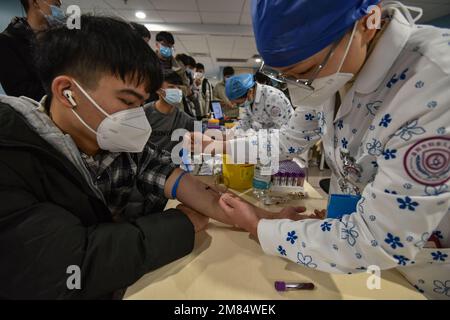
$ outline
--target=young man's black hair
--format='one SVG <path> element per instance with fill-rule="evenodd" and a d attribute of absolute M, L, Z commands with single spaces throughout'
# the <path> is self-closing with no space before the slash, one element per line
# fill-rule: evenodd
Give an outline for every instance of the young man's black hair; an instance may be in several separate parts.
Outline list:
<path fill-rule="evenodd" d="M 42 34 L 38 37 L 35 62 L 45 90 L 48 96 L 46 107 L 48 109 L 51 98 L 51 87 L 53 79 L 60 74 L 69 73 L 73 77 L 82 81 L 87 88 L 96 86 L 98 79 L 104 74 L 116 75 L 124 81 L 130 79 L 138 85 L 144 83 L 149 94 L 155 92 L 160 88 L 162 81 L 162 74 L 158 58 L 154 52 L 140 37 L 132 28 L 129 23 L 114 18 L 83 15 L 81 19 L 82 28 L 70 30 L 64 26 Z M 106 37 L 105 34 L 113 34 L 115 37 Z M 117 43 L 123 44 L 118 48 Z"/>
<path fill-rule="evenodd" d="M 175 44 L 175 40 L 172 34 L 168 32 L 164 31 L 160 31 L 156 36 L 156 40 L 157 42 L 161 42 L 163 41 L 167 43 L 168 45 L 172 46 Z"/>
<path fill-rule="evenodd" d="M 197 71 L 199 70 L 203 70 L 203 71 L 205 70 L 205 66 L 201 63 L 197 63 L 196 66 L 195 65 Z"/>
<path fill-rule="evenodd" d="M 183 81 L 181 77 L 175 71 L 169 70 L 165 70 L 163 75 L 164 77 L 164 81 L 168 83 L 174 85 L 181 86 L 183 85 Z"/>
<path fill-rule="evenodd" d="M 132 22 L 130 23 L 134 29 L 140 37 L 147 40 L 148 42 L 151 38 L 151 34 L 149 30 L 143 25 L 135 22 Z"/>
<path fill-rule="evenodd" d="M 232 76 L 236 73 L 235 72 L 234 68 L 230 66 L 226 66 L 225 68 L 224 66 L 223 72 L 223 76 L 226 77 Z"/>
<path fill-rule="evenodd" d="M 175 58 L 175 59 L 180 61 L 185 65 L 183 66 L 188 66 L 190 61 L 189 58 L 190 57 L 186 54 L 182 53 L 181 54 L 177 54 Z"/>
<path fill-rule="evenodd" d="M 190 66 L 191 68 L 195 68 L 197 63 L 196 63 L 195 59 L 191 56 L 188 56 L 187 62 L 187 66 Z"/>

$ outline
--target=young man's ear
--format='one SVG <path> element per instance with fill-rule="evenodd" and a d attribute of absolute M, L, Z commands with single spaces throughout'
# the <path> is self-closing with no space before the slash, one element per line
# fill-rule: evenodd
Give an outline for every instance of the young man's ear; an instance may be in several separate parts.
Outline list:
<path fill-rule="evenodd" d="M 156 93 L 158 96 L 162 98 L 163 97 L 165 97 L 165 93 L 164 89 L 161 88 L 157 90 Z"/>
<path fill-rule="evenodd" d="M 68 108 L 75 108 L 77 105 L 76 94 L 74 91 L 74 85 L 69 77 L 65 76 L 58 76 L 53 80 L 52 85 L 52 98 L 57 100 L 60 104 Z"/>
<path fill-rule="evenodd" d="M 381 26 L 381 12 L 382 12 L 380 3 L 379 5 L 374 6 L 370 13 L 363 18 L 359 23 L 358 28 L 362 36 L 362 40 L 363 44 L 367 44 L 371 42 L 380 28 Z"/>

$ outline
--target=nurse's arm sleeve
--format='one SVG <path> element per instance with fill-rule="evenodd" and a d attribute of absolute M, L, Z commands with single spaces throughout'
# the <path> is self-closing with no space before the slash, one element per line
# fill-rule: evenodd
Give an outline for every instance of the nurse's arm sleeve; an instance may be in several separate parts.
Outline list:
<path fill-rule="evenodd" d="M 448 140 L 450 129 L 448 118 L 448 111 L 449 104 L 441 103 L 440 107 L 442 111 L 431 112 L 420 117 L 416 125 L 424 130 L 415 130 L 420 135 L 412 135 L 408 141 L 395 134 L 386 142 L 384 149 L 377 158 L 379 168 L 373 182 L 367 185 L 354 213 L 350 215 L 346 215 L 340 220 L 335 219 L 294 221 L 288 220 L 261 220 L 258 226 L 258 235 L 262 248 L 267 254 L 280 255 L 307 267 L 334 273 L 348 273 L 361 272 L 373 264 L 383 269 L 413 265 L 426 242 L 447 215 L 450 205 L 449 183 L 443 178 L 442 184 L 438 186 L 417 183 L 406 170 L 405 164 L 413 147 L 422 141 L 431 141 Z M 437 128 L 443 128 L 443 134 L 436 134 Z M 429 251 L 424 251 L 420 253 L 430 255 Z"/>
<path fill-rule="evenodd" d="M 319 112 L 312 110 L 297 108 L 287 124 L 283 125 L 279 130 L 271 130 L 270 133 L 272 136 L 270 141 L 278 141 L 279 149 L 279 160 L 291 159 L 302 154 L 316 143 L 321 138 L 320 134 L 319 119 Z M 256 131 L 252 134 L 248 134 L 244 137 L 235 138 L 229 140 L 230 149 L 229 152 L 233 158 L 237 157 L 236 150 L 243 150 L 242 147 L 244 143 L 246 146 L 246 150 L 251 150 L 250 146 L 254 140 L 258 140 L 258 132 Z M 238 149 L 240 145 L 242 149 Z"/>
<path fill-rule="evenodd" d="M 282 126 L 279 132 L 279 139 L 280 159 L 290 159 L 294 157 L 299 156 L 313 146 L 317 141 L 321 139 L 321 129 L 319 125 L 319 118 L 324 115 L 312 109 L 305 109 L 298 106 L 295 110 L 288 123 Z"/>

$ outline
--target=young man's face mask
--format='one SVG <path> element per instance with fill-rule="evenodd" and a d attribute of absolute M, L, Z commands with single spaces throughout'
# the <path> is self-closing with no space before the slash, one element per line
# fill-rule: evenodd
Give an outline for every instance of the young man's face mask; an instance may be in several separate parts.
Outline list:
<path fill-rule="evenodd" d="M 47 22 L 50 27 L 54 27 L 56 26 L 63 25 L 66 21 L 66 16 L 64 12 L 60 7 L 53 5 L 51 5 L 44 1 L 45 5 L 47 5 L 50 9 L 50 14 L 47 14 L 41 10 L 40 10 Z"/>
<path fill-rule="evenodd" d="M 182 100 L 183 94 L 182 90 L 181 90 L 177 88 L 167 88 L 169 89 L 164 89 L 165 93 L 165 95 L 163 98 L 166 102 L 172 106 L 176 106 L 175 107 L 180 104 Z"/>
<path fill-rule="evenodd" d="M 165 59 L 169 58 L 173 56 L 173 51 L 171 47 L 167 47 L 163 45 L 160 42 L 159 47 L 159 51 L 162 57 L 167 58 Z"/>
<path fill-rule="evenodd" d="M 110 115 L 104 111 L 88 93 L 79 85 L 77 81 L 73 80 L 75 84 L 87 99 L 91 102 L 93 106 L 105 116 L 96 130 L 92 129 L 77 113 L 73 108 L 72 111 L 82 124 L 89 130 L 96 135 L 97 141 L 100 148 L 111 152 L 123 152 L 138 153 L 142 152 L 150 137 L 152 130 L 142 107 L 128 109 L 114 113 Z"/>

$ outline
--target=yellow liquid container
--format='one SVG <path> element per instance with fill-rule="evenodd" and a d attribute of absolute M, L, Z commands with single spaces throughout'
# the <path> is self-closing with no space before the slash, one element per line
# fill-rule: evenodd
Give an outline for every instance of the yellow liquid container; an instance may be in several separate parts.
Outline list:
<path fill-rule="evenodd" d="M 227 156 L 225 153 L 223 156 L 223 163 L 222 167 L 224 184 L 229 188 L 237 190 L 246 190 L 252 188 L 252 185 L 254 173 L 254 165 L 248 164 L 231 164 L 227 163 Z"/>
<path fill-rule="evenodd" d="M 237 125 L 237 124 L 236 122 L 233 122 L 229 123 L 225 123 L 224 125 L 226 129 L 231 129 Z"/>

